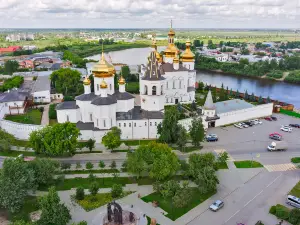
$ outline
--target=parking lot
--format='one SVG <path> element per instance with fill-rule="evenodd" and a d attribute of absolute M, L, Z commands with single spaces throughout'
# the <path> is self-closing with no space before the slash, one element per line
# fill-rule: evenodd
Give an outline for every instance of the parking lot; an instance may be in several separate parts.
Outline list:
<path fill-rule="evenodd" d="M 288 125 L 294 123 L 300 124 L 300 119 L 288 116 L 281 114 L 275 114 L 272 116 L 276 116 L 278 120 L 276 121 L 268 121 L 261 118 L 262 124 L 254 125 L 252 127 L 244 128 L 240 129 L 233 126 L 223 127 L 209 128 L 207 133 L 209 134 L 213 133 L 218 135 L 218 142 L 205 143 L 205 148 L 220 149 L 225 149 L 231 154 L 253 153 L 254 154 L 267 152 L 267 147 L 273 140 L 269 139 L 269 134 L 276 132 L 282 135 L 284 141 L 288 142 L 288 151 L 291 152 L 300 153 L 300 128 L 293 128 L 292 132 L 290 133 L 282 131 L 280 129 L 282 125 Z M 278 154 L 278 152 L 273 152 L 269 154 Z"/>

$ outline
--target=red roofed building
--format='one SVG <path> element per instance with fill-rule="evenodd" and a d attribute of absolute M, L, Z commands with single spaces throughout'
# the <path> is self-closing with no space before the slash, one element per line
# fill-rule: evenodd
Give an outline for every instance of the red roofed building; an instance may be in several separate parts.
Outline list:
<path fill-rule="evenodd" d="M 14 52 L 23 48 L 20 46 L 10 46 L 6 48 L 0 48 L 0 54 Z"/>
<path fill-rule="evenodd" d="M 33 69 L 34 67 L 34 65 L 33 61 L 29 60 L 25 60 L 20 62 L 19 63 L 19 68 L 26 68 Z"/>

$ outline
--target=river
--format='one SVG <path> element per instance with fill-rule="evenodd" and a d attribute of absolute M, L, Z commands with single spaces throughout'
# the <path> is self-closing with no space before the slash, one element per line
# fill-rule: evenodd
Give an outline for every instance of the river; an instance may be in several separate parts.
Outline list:
<path fill-rule="evenodd" d="M 265 79 L 255 78 L 241 76 L 229 75 L 225 75 L 221 73 L 216 72 L 202 71 L 198 71 L 197 74 L 196 80 L 219 87 L 221 87 L 222 83 L 226 87 L 233 90 L 239 90 L 240 92 L 244 92 L 247 90 L 250 95 L 253 92 L 256 96 L 271 97 L 269 98 L 289 103 L 294 104 L 296 108 L 300 108 L 300 85 L 292 84 L 283 82 L 279 82 Z M 149 54 L 152 48 L 133 48 L 135 49 L 130 49 L 112 52 L 108 53 L 113 62 L 120 63 L 124 63 L 130 65 L 137 65 L 146 63 Z M 87 58 L 94 59 L 100 59 L 100 53 L 99 55 L 95 55 Z M 164 45 L 157 48 L 159 52 L 165 49 Z"/>

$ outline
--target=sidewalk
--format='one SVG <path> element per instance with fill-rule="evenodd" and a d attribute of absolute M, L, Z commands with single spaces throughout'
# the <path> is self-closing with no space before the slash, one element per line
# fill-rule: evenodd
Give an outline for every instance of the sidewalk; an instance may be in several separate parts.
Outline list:
<path fill-rule="evenodd" d="M 44 126 L 49 125 L 49 108 L 50 104 L 44 105 L 44 110 L 42 115 L 41 124 L 42 125 Z"/>

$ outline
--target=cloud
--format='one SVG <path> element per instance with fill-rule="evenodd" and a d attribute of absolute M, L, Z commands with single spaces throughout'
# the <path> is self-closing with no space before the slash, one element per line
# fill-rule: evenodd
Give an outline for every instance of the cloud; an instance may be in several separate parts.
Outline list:
<path fill-rule="evenodd" d="M 235 27 L 245 28 L 249 27 L 266 28 L 276 27 L 287 28 L 298 28 L 297 22 L 300 18 L 300 0 L 226 0 L 159 0 L 53 0 L 0 0 L 0 27 L 8 28 L 13 27 L 56 27 L 60 28 L 66 27 L 77 28 L 75 27 L 112 28 L 125 28 L 169 27 L 169 19 L 173 18 L 174 22 L 174 27 L 197 28 L 205 27 L 206 28 L 224 27 L 228 28 Z"/>

